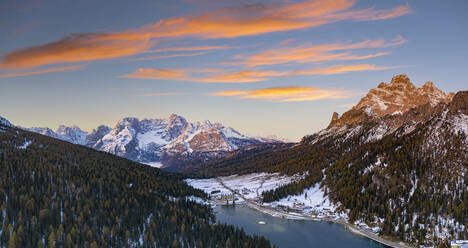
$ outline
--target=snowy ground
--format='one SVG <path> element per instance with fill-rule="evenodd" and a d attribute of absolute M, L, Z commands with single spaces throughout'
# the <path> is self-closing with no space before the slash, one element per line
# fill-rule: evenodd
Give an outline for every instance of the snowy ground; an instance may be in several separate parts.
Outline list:
<path fill-rule="evenodd" d="M 141 162 L 144 164 L 148 165 L 152 167 L 159 168 L 162 166 L 163 166 L 163 164 L 159 162 Z"/>
<path fill-rule="evenodd" d="M 304 214 L 314 212 L 320 213 L 326 211 L 333 211 L 337 208 L 329 200 L 327 196 L 325 196 L 323 190 L 319 188 L 319 184 L 317 184 L 305 190 L 302 194 L 298 195 L 289 196 L 278 201 L 273 202 L 265 205 L 270 205 L 274 207 L 279 206 L 279 205 L 288 207 L 293 208 L 297 208 L 304 209 Z"/>
<path fill-rule="evenodd" d="M 253 200 L 257 197 L 261 197 L 262 192 L 280 187 L 280 186 L 291 183 L 293 181 L 302 179 L 303 175 L 297 175 L 291 176 L 281 175 L 278 173 L 252 173 L 254 174 L 240 175 L 233 175 L 231 176 L 208 179 L 187 179 L 186 182 L 193 187 L 200 189 L 211 195 L 212 191 L 221 191 L 212 195 L 213 196 L 228 195 L 232 193 L 229 190 L 221 185 L 218 181 L 219 179 L 228 187 L 243 195 L 245 198 Z M 242 202 L 242 199 L 238 199 L 238 203 Z"/>

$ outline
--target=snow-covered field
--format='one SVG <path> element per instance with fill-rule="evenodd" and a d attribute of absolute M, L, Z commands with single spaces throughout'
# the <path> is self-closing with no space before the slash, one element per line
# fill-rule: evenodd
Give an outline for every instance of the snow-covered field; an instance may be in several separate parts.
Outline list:
<path fill-rule="evenodd" d="M 164 165 L 160 162 L 141 162 L 144 164 L 148 165 L 152 167 L 159 168 L 163 166 Z"/>
<path fill-rule="evenodd" d="M 298 195 L 289 196 L 278 201 L 273 202 L 265 205 L 277 206 L 280 205 L 292 208 L 297 208 L 299 207 L 304 209 L 304 213 L 311 212 L 313 211 L 319 213 L 325 211 L 334 211 L 336 207 L 329 201 L 328 197 L 324 195 L 324 191 L 320 188 L 318 183 L 315 185 L 305 190 L 302 194 Z"/>
<path fill-rule="evenodd" d="M 256 197 L 260 197 L 263 191 L 271 190 L 292 182 L 303 178 L 303 175 L 296 175 L 292 176 L 282 175 L 278 173 L 251 173 L 253 174 L 241 175 L 234 175 L 223 177 L 208 179 L 187 179 L 186 182 L 193 187 L 200 189 L 211 195 L 211 192 L 219 190 L 221 192 L 214 194 L 216 195 L 231 194 L 231 192 L 220 184 L 217 179 L 222 181 L 225 185 L 241 194 L 248 199 L 255 199 Z M 238 202 L 243 202 L 240 198 Z"/>

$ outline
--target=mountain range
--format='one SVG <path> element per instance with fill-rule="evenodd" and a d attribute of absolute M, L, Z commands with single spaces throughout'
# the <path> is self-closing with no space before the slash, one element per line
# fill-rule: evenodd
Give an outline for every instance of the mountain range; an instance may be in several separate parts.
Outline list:
<path fill-rule="evenodd" d="M 301 194 L 306 190 L 318 184 L 328 197 L 341 211 L 349 216 L 350 223 L 357 221 L 382 228 L 380 234 L 417 246 L 446 247 L 449 240 L 460 239 L 468 239 L 468 159 L 468 91 L 460 91 L 456 93 L 446 93 L 436 88 L 432 82 L 428 82 L 419 88 L 413 85 L 407 75 L 395 75 L 389 83 L 380 83 L 376 88 L 372 89 L 353 107 L 341 115 L 333 112 L 331 122 L 327 127 L 313 134 L 304 136 L 299 144 L 292 145 L 272 146 L 262 149 L 249 150 L 244 148 L 230 156 L 193 167 L 187 173 L 207 177 L 264 172 L 277 172 L 291 175 L 306 172 L 305 178 L 263 193 L 263 202 L 271 202 Z"/>
<path fill-rule="evenodd" d="M 353 107 L 341 115 L 333 113 L 330 123 L 327 127 L 313 134 L 304 136 L 298 144 L 282 143 L 276 139 L 255 138 L 243 135 L 231 128 L 207 121 L 190 123 L 182 116 L 172 115 L 166 119 L 149 119 L 123 118 L 112 128 L 103 125 L 88 133 L 75 126 L 71 127 L 60 126 L 55 132 L 47 128 L 25 128 L 28 130 L 144 163 L 163 163 L 166 167 L 185 172 L 188 176 L 211 177 L 262 172 L 303 175 L 304 178 L 262 193 L 262 202 L 271 202 L 302 194 L 305 190 L 318 185 L 328 199 L 343 213 L 349 216 L 349 223 L 360 222 L 373 227 L 379 227 L 381 235 L 404 242 L 413 246 L 426 246 L 447 247 L 449 239 L 468 240 L 468 142 L 468 91 L 445 93 L 429 82 L 418 88 L 410 80 L 407 75 L 395 75 L 389 83 L 382 82 L 372 89 Z M 14 143 L 15 148 L 24 149 L 31 144 L 25 141 Z M 13 126 L 6 119 L 0 118 L 0 126 Z"/>
<path fill-rule="evenodd" d="M 265 137 L 252 137 L 242 134 L 231 127 L 227 127 L 219 123 L 213 123 L 209 121 L 197 122 L 189 122 L 182 116 L 174 114 L 165 119 L 139 119 L 131 117 L 121 119 L 113 128 L 103 125 L 99 126 L 88 133 L 76 126 L 69 127 L 62 125 L 58 127 L 56 131 L 42 127 L 23 128 L 23 129 L 84 146 L 130 159 L 134 161 L 148 164 L 157 167 L 183 166 L 187 163 L 194 163 L 194 161 L 203 161 L 214 158 L 218 158 L 241 147 L 258 144 L 284 142 L 284 140 L 273 136 Z"/>

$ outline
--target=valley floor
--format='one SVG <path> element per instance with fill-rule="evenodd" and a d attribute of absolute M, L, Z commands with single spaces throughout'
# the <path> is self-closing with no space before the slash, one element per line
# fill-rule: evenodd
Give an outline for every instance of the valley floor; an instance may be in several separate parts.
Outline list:
<path fill-rule="evenodd" d="M 329 201 L 320 188 L 318 184 L 310 188 L 300 195 L 296 196 L 291 196 L 272 203 L 263 203 L 261 200 L 261 192 L 273 189 L 296 180 L 300 180 L 304 175 L 285 176 L 277 174 L 257 173 L 239 176 L 237 175 L 207 179 L 187 179 L 186 182 L 193 187 L 201 189 L 211 196 L 211 204 L 216 205 L 222 205 L 243 204 L 251 208 L 275 217 L 293 219 L 299 219 L 317 221 L 325 221 L 337 223 L 343 225 L 353 233 L 373 240 L 391 247 L 400 248 L 408 248 L 409 246 L 402 242 L 395 242 L 381 237 L 377 234 L 379 230 L 378 228 L 371 228 L 367 224 L 358 222 L 354 224 L 349 224 L 347 213 L 340 213 L 336 212 L 336 206 Z"/>

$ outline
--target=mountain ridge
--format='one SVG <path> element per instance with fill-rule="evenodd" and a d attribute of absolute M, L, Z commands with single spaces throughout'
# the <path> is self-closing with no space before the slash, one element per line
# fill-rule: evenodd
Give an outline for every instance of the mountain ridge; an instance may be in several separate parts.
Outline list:
<path fill-rule="evenodd" d="M 205 161 L 209 159 L 218 158 L 241 147 L 258 144 L 283 142 L 283 140 L 275 137 L 253 137 L 242 134 L 231 127 L 227 127 L 218 122 L 204 121 L 189 122 L 183 117 L 172 113 L 168 118 L 140 119 L 133 117 L 126 117 L 121 119 L 112 127 L 101 125 L 89 132 L 83 131 L 77 125 L 69 126 L 60 125 L 55 132 L 49 128 L 35 127 L 22 129 L 38 133 L 72 143 L 82 145 L 140 162 L 149 164 L 157 167 L 181 166 L 190 160 Z"/>

